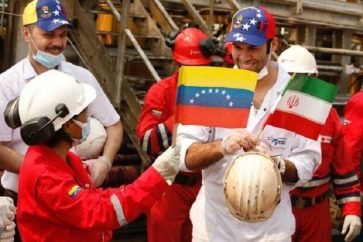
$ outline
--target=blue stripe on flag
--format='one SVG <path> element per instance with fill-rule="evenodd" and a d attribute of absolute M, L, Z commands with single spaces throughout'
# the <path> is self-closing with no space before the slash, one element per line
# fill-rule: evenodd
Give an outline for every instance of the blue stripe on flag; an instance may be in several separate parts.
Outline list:
<path fill-rule="evenodd" d="M 178 87 L 178 91 L 177 104 L 188 105 L 215 107 L 238 108 L 250 108 L 251 106 L 253 96 L 253 92 L 243 89 L 239 89 L 220 87 L 204 87 L 186 86 L 182 85 Z"/>

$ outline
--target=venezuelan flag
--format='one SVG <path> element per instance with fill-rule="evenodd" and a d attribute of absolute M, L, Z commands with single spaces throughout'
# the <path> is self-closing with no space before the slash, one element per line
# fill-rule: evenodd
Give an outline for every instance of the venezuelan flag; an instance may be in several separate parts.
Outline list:
<path fill-rule="evenodd" d="M 245 70 L 217 67 L 195 66 L 184 66 L 179 69 L 178 86 L 178 91 L 176 105 L 175 122 L 183 124 L 201 125 L 206 126 L 230 128 L 242 128 L 247 126 L 248 117 L 257 80 L 257 73 Z"/>

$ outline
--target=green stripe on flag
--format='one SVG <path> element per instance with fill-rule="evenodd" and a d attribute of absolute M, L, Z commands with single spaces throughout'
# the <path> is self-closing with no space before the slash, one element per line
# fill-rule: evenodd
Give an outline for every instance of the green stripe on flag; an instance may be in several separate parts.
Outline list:
<path fill-rule="evenodd" d="M 334 101 L 336 93 L 337 93 L 337 86 L 333 84 L 326 82 L 315 77 L 297 74 L 289 81 L 284 91 L 284 93 L 288 90 L 293 90 L 307 94 L 326 101 L 330 103 Z"/>

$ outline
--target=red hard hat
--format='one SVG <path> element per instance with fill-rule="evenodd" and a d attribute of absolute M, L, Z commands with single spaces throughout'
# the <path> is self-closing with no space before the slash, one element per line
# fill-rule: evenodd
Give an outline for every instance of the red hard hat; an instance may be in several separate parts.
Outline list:
<path fill-rule="evenodd" d="M 172 53 L 173 56 L 176 61 L 184 65 L 207 65 L 211 63 L 211 57 L 205 57 L 202 52 L 200 46 L 200 41 L 209 37 L 200 30 L 196 28 L 187 28 L 181 32 L 176 36 L 175 43 Z"/>
<path fill-rule="evenodd" d="M 233 43 L 231 42 L 226 42 L 225 45 L 225 49 L 226 53 L 223 57 L 226 62 L 230 64 L 235 64 L 232 54 L 233 47 Z"/>

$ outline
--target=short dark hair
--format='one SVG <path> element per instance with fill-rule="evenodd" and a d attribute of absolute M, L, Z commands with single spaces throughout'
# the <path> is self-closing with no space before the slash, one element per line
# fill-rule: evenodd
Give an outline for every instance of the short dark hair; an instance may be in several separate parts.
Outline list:
<path fill-rule="evenodd" d="M 271 44 L 273 39 L 268 39 L 267 43 L 266 41 L 267 47 L 267 54 L 270 54 L 271 50 Z"/>

